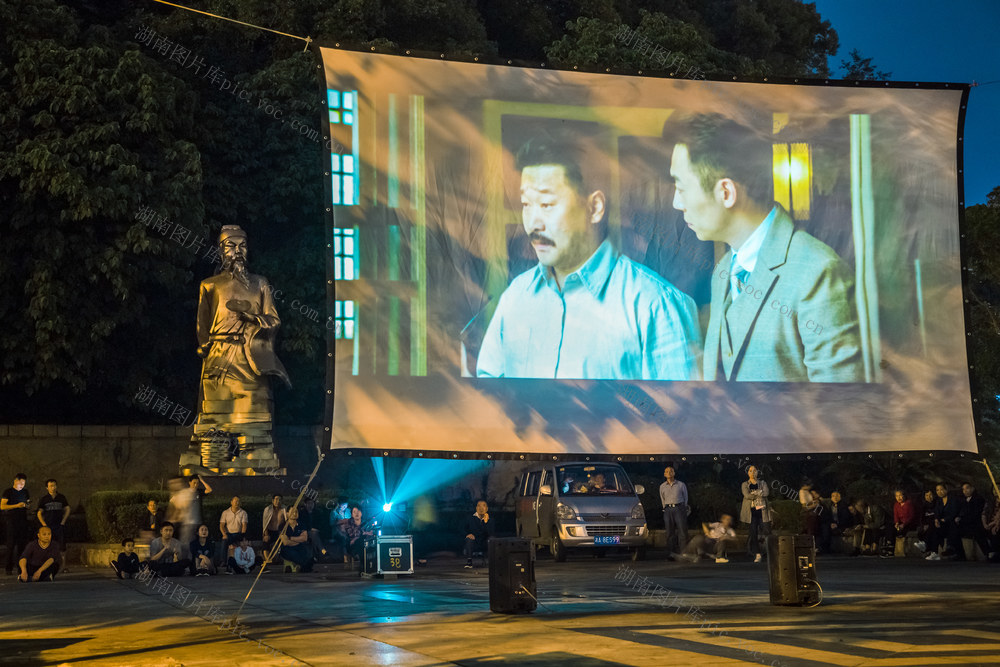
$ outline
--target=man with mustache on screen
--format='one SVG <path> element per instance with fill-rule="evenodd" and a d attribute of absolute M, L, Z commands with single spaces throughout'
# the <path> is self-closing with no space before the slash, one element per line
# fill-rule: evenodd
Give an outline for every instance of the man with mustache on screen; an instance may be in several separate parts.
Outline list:
<path fill-rule="evenodd" d="M 478 377 L 670 380 L 699 379 L 700 333 L 694 300 L 648 268 L 620 254 L 605 237 L 607 202 L 604 192 L 586 185 L 580 148 L 565 139 L 542 136 L 528 141 L 517 154 L 517 168 L 521 175 L 522 222 L 539 262 L 535 267 L 517 276 L 503 293 L 486 332 L 476 366 Z"/>
<path fill-rule="evenodd" d="M 771 196 L 773 148 L 769 138 L 718 114 L 703 114 L 667 124 L 663 135 L 674 144 L 670 169 L 676 188 L 673 203 L 700 240 L 725 242 L 729 248 L 712 272 L 710 316 L 704 348 L 704 379 L 711 380 L 810 382 L 865 382 L 858 321 L 854 303 L 851 270 L 830 247 L 796 226 L 790 216 Z"/>

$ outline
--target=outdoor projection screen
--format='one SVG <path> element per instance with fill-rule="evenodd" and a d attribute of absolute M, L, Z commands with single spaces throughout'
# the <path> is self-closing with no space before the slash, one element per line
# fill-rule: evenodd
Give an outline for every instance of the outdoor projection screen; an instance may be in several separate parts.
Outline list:
<path fill-rule="evenodd" d="M 878 87 L 697 81 L 509 67 L 322 49 L 332 138 L 329 172 L 335 329 L 332 448 L 485 454 L 625 455 L 787 453 L 947 449 L 976 452 L 965 341 L 957 199 L 957 149 L 965 86 Z M 695 148 L 678 157 L 675 130 L 700 114 L 715 114 L 716 128 L 734 127 L 747 141 L 720 134 L 715 149 L 739 151 L 745 181 L 758 183 L 760 235 L 740 241 L 758 248 L 753 272 L 743 274 L 713 230 L 722 224 L 711 177 L 701 194 L 671 168 L 695 171 Z M 555 145 L 578 170 L 550 156 Z"/>

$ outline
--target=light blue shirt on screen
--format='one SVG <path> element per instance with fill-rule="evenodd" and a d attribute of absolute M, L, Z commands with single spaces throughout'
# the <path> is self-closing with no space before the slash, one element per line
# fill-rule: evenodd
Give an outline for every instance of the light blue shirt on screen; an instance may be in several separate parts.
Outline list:
<path fill-rule="evenodd" d="M 606 239 L 580 269 L 566 277 L 561 291 L 551 272 L 540 264 L 516 277 L 503 293 L 486 332 L 477 361 L 477 376 L 483 377 L 593 379 L 678 380 L 700 379 L 701 337 L 694 300 L 648 268 L 618 253 Z"/>

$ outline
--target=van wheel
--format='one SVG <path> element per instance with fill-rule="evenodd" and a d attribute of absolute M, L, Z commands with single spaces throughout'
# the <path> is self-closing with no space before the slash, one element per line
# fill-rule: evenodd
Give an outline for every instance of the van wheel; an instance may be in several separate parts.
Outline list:
<path fill-rule="evenodd" d="M 631 561 L 640 561 L 645 559 L 646 553 L 646 549 L 644 546 L 640 546 L 633 549 L 631 555 Z"/>
<path fill-rule="evenodd" d="M 550 543 L 550 552 L 553 558 L 557 562 L 564 562 L 567 556 L 566 549 L 558 535 L 557 529 L 553 528 L 553 536 Z"/>

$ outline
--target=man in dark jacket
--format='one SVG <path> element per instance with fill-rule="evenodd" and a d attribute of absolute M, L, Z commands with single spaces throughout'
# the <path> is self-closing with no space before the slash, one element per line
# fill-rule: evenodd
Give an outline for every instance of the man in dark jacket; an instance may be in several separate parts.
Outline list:
<path fill-rule="evenodd" d="M 830 550 L 832 537 L 843 535 L 844 530 L 850 527 L 854 521 L 847 504 L 839 491 L 832 491 L 830 500 L 824 512 L 820 514 L 820 551 L 827 554 Z"/>
<path fill-rule="evenodd" d="M 485 500 L 478 500 L 476 507 L 476 511 L 466 522 L 466 533 L 463 551 L 467 561 L 465 568 L 472 568 L 472 555 L 476 552 L 486 553 L 488 546 L 488 540 L 495 535 L 495 523 L 488 514 L 488 507 Z"/>
<path fill-rule="evenodd" d="M 986 503 L 984 499 L 969 482 L 962 485 L 963 496 L 958 503 L 958 521 L 960 538 L 966 538 L 974 540 L 979 546 L 984 556 L 988 556 L 990 548 L 983 518 Z M 957 544 L 956 553 L 958 560 L 963 560 L 965 555 L 962 546 Z"/>
<path fill-rule="evenodd" d="M 936 535 L 933 543 L 927 542 L 927 560 L 939 560 L 943 557 L 956 557 L 957 553 L 961 548 L 959 530 L 959 503 L 949 492 L 945 484 L 937 484 L 936 489 L 938 500 L 935 506 L 935 521 Z M 945 549 L 941 555 L 938 554 L 938 548 L 944 543 Z"/>

